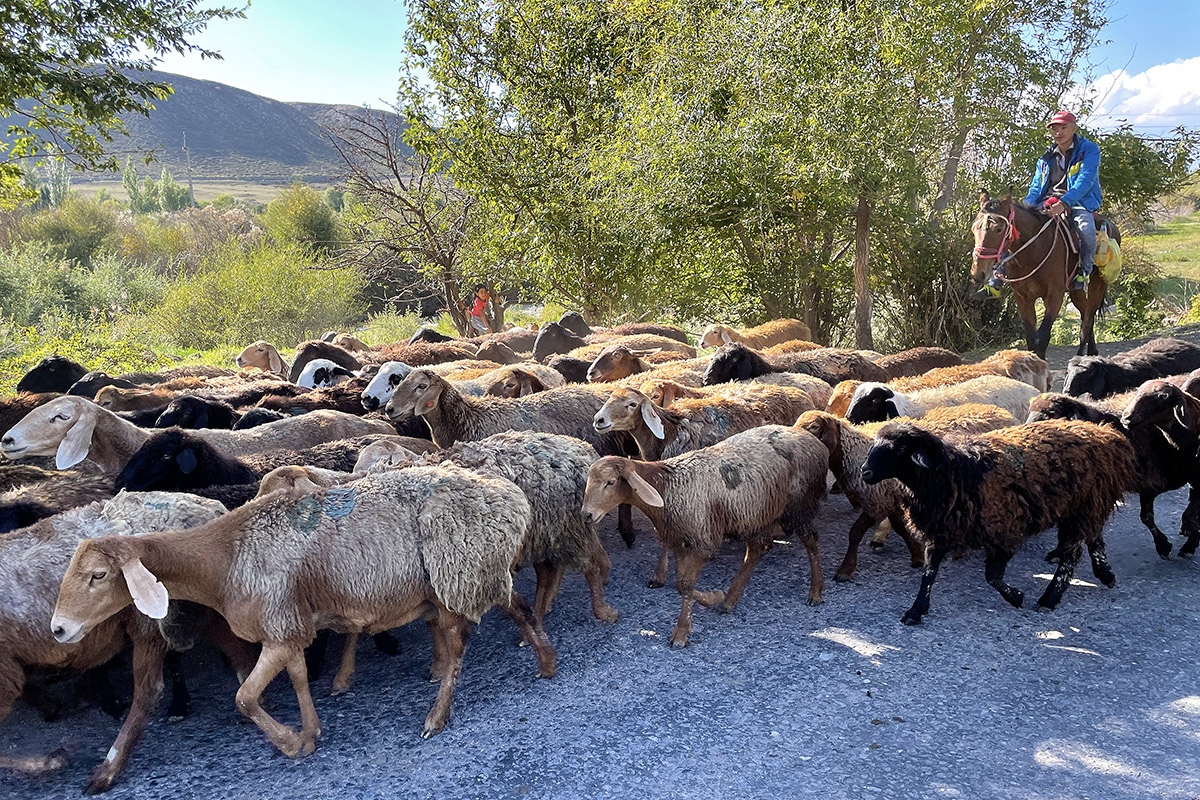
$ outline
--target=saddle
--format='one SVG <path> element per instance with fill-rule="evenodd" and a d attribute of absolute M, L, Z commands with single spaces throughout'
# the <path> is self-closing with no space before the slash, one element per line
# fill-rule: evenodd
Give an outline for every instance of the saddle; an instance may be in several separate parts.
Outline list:
<path fill-rule="evenodd" d="M 1070 250 L 1074 254 L 1079 254 L 1079 232 L 1077 228 L 1069 218 L 1059 218 L 1060 222 L 1066 230 L 1066 236 Z M 1106 226 L 1111 229 L 1113 228 L 1108 217 L 1097 212 L 1092 212 L 1093 222 L 1095 228 L 1098 232 L 1102 226 Z"/>

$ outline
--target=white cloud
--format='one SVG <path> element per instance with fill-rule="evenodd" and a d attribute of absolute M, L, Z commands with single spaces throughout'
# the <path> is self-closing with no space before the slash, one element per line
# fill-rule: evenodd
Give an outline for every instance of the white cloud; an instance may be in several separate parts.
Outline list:
<path fill-rule="evenodd" d="M 1151 128 L 1160 130 L 1183 126 L 1194 128 L 1200 127 L 1200 56 L 1152 67 L 1140 73 L 1131 75 L 1123 70 L 1118 70 L 1096 80 L 1085 91 L 1093 97 L 1096 105 L 1093 111 L 1084 121 L 1088 125 L 1108 129 L 1127 123 L 1139 129 Z"/>

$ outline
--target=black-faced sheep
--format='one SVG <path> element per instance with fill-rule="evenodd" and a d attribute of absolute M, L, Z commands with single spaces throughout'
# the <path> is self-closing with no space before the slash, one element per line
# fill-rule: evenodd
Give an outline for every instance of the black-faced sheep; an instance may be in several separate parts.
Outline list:
<path fill-rule="evenodd" d="M 247 410 L 233 425 L 233 430 L 244 430 L 284 419 L 291 415 L 275 410 L 256 407 Z"/>
<path fill-rule="evenodd" d="M 419 342 L 435 343 L 456 341 L 455 338 L 442 333 L 433 328 L 423 326 L 414 333 L 407 342 L 407 344 L 415 344 Z"/>
<path fill-rule="evenodd" d="M 16 392 L 33 394 L 48 393 L 66 393 L 75 382 L 87 374 L 87 370 L 81 365 L 63 356 L 51 355 L 43 359 L 23 376 L 16 386 Z"/>
<path fill-rule="evenodd" d="M 564 355 L 556 355 L 547 362 L 548 366 L 563 375 L 565 382 L 570 383 L 587 383 L 587 373 L 592 362 L 586 360 Z"/>
<path fill-rule="evenodd" d="M 318 341 L 309 341 L 298 346 L 288 376 L 289 380 L 297 384 L 300 377 L 309 362 L 319 359 L 325 359 L 350 371 L 359 370 L 363 363 L 350 352 L 331 343 Z"/>
<path fill-rule="evenodd" d="M 1027 416 L 1030 401 L 1039 394 L 1039 390 L 1024 382 L 997 375 L 986 375 L 960 383 L 905 393 L 882 383 L 864 382 L 857 387 L 846 411 L 846 419 L 853 424 L 883 421 L 897 417 L 921 418 L 929 409 L 972 403 L 979 403 L 997 406 L 1006 410 L 1019 420 Z"/>
<path fill-rule="evenodd" d="M 543 326 L 538 333 L 531 348 L 533 359 L 540 362 L 553 355 L 569 353 L 576 349 L 587 345 L 587 340 L 558 323 L 550 322 Z"/>
<path fill-rule="evenodd" d="M 669 640 L 672 646 L 685 646 L 692 627 L 691 613 L 694 602 L 733 611 L 760 558 L 770 546 L 776 525 L 805 545 L 810 564 L 809 605 L 822 602 L 823 583 L 816 530 L 811 526 L 824 493 L 828 460 L 826 448 L 807 432 L 769 424 L 734 436 L 721 443 L 662 462 L 640 462 L 618 457 L 601 458 L 589 470 L 583 512 L 596 522 L 620 503 L 633 503 L 649 517 L 662 544 L 673 551 L 677 560 L 676 587 L 682 598 L 681 613 Z M 728 591 L 697 591 L 696 584 L 700 572 L 728 536 L 746 542 L 746 556 Z"/>
<path fill-rule="evenodd" d="M 1111 427 L 1067 421 L 1043 421 L 1017 426 L 954 441 L 943 440 L 911 423 L 893 423 L 880 430 L 863 466 L 862 479 L 869 485 L 894 477 L 908 488 L 906 519 L 926 541 L 926 566 L 916 600 L 901 621 L 917 625 L 928 610 L 932 585 L 944 557 L 953 549 L 963 547 L 986 550 L 985 579 L 1013 606 L 1022 607 L 1023 593 L 1003 580 L 1006 566 L 1028 537 L 1057 524 L 1059 565 L 1038 605 L 1049 611 L 1058 605 L 1086 544 L 1096 578 L 1109 587 L 1116 582 L 1106 557 L 1101 528 L 1124 492 L 1136 486 L 1136 458 L 1126 437 Z"/>
<path fill-rule="evenodd" d="M 190 429 L 232 429 L 240 417 L 229 404 L 183 395 L 172 400 L 155 420 L 154 427 L 159 428 L 176 427 Z"/>
<path fill-rule="evenodd" d="M 746 380 L 773 372 L 801 372 L 821 379 L 832 385 L 848 379 L 886 382 L 888 375 L 884 370 L 855 351 L 827 349 L 775 355 L 767 357 L 740 343 L 723 345 L 712 358 L 705 373 L 703 385 L 712 385 L 738 380 Z"/>
<path fill-rule="evenodd" d="M 1200 368 L 1200 345 L 1173 338 L 1159 338 L 1128 351 L 1111 357 L 1076 356 L 1069 361 L 1063 392 L 1074 396 L 1087 395 L 1095 399 L 1136 388 L 1146 381 L 1184 373 Z"/>

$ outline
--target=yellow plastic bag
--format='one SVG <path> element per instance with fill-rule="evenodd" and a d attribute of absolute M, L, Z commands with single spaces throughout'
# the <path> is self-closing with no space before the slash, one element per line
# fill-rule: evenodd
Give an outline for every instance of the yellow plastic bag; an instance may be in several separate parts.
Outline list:
<path fill-rule="evenodd" d="M 1115 282 L 1119 276 L 1123 262 L 1119 243 L 1107 235 L 1107 232 L 1102 229 L 1097 232 L 1097 248 L 1094 260 L 1095 266 L 1099 268 L 1105 282 L 1111 284 Z"/>

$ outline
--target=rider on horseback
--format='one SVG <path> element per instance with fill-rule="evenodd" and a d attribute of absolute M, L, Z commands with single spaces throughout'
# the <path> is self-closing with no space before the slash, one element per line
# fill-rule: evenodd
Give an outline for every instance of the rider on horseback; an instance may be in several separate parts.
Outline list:
<path fill-rule="evenodd" d="M 1093 267 L 1097 240 L 1093 213 L 1099 209 L 1102 195 L 1099 179 L 1100 151 L 1097 145 L 1077 134 L 1076 116 L 1069 111 L 1058 111 L 1048 124 L 1054 145 L 1039 159 L 1024 203 L 1032 208 L 1040 206 L 1044 212 L 1054 217 L 1070 214 L 1079 233 L 1079 266 L 1069 290 L 1086 290 Z M 994 275 L 980 291 L 990 297 L 999 297 L 1003 282 L 1000 277 Z M 997 272 L 1003 272 L 1003 262 L 998 262 Z"/>

